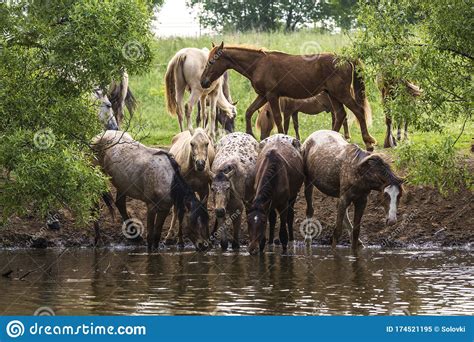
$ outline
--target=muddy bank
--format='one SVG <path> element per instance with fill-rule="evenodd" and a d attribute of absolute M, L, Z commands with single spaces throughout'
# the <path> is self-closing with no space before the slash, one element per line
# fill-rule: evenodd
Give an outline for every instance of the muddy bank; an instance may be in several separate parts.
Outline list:
<path fill-rule="evenodd" d="M 399 208 L 398 223 L 391 227 L 384 227 L 384 212 L 376 192 L 371 194 L 362 224 L 361 238 L 365 245 L 379 245 L 391 247 L 432 244 L 444 247 L 463 246 L 474 243 L 474 194 L 465 189 L 444 198 L 436 190 L 423 187 L 407 186 Z M 47 228 L 46 223 L 33 217 L 12 218 L 0 228 L 0 247 L 28 247 L 35 248 L 58 247 L 87 247 L 93 245 L 94 233 L 93 225 L 81 228 L 74 225 L 74 219 L 68 212 L 60 212 L 61 228 L 56 231 Z M 321 224 L 322 230 L 312 242 L 325 245 L 329 244 L 335 220 L 336 200 L 323 195 L 315 189 L 314 196 L 315 217 Z M 103 245 L 108 246 L 118 244 L 129 245 L 137 243 L 129 240 L 123 235 L 118 210 L 114 221 L 106 209 L 102 208 L 101 228 Z M 300 230 L 301 223 L 305 218 L 306 204 L 302 192 L 296 204 L 295 227 L 295 239 L 303 240 Z M 128 205 L 130 216 L 146 222 L 146 206 L 139 201 L 129 200 Z M 163 239 L 170 224 L 169 216 L 163 230 Z M 344 232 L 342 244 L 349 244 L 348 234 Z M 247 236 L 245 224 L 242 231 L 242 240 Z M 212 223 L 215 216 L 210 212 Z"/>

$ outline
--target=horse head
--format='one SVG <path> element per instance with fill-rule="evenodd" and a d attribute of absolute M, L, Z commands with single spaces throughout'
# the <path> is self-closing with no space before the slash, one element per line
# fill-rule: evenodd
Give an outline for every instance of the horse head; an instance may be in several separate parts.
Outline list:
<path fill-rule="evenodd" d="M 208 62 L 207 60 L 206 66 L 201 76 L 201 80 L 200 81 L 201 87 L 205 89 L 210 87 L 212 83 L 220 77 L 228 68 L 227 61 L 223 58 L 221 58 L 224 52 L 224 41 L 218 46 L 214 46 L 209 53 Z"/>
<path fill-rule="evenodd" d="M 112 105 L 108 98 L 101 89 L 94 89 L 92 96 L 93 101 L 97 103 L 99 108 L 98 115 L 99 120 L 103 125 L 106 130 L 118 130 L 119 128 L 115 117 L 112 110 Z"/>
<path fill-rule="evenodd" d="M 191 156 L 194 166 L 195 171 L 199 172 L 203 172 L 206 168 L 206 163 L 208 160 L 208 158 L 210 144 L 212 148 L 212 143 L 208 135 L 203 128 L 198 128 L 193 131 L 192 136 L 190 142 L 191 152 Z"/>
<path fill-rule="evenodd" d="M 228 165 L 227 167 L 217 173 L 213 178 L 211 188 L 214 198 L 214 208 L 216 217 L 220 218 L 224 218 L 226 213 L 226 208 L 233 190 L 232 178 L 233 178 L 236 172 L 236 165 Z"/>

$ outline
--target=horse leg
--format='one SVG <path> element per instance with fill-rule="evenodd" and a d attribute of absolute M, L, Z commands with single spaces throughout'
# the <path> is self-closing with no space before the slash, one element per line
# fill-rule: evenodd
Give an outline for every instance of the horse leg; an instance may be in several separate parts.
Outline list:
<path fill-rule="evenodd" d="M 94 246 L 98 246 L 101 238 L 100 233 L 100 222 L 99 224 L 100 218 L 100 204 L 98 203 L 97 202 L 94 206 L 94 211 L 98 214 L 98 218 L 94 221 L 94 231 L 95 235 L 94 240 Z"/>
<path fill-rule="evenodd" d="M 284 122 L 284 133 L 287 134 L 288 134 L 289 126 L 290 121 L 291 113 L 283 112 Z"/>
<path fill-rule="evenodd" d="M 277 219 L 275 210 L 271 210 L 269 214 L 269 245 L 273 245 L 274 241 L 274 232 L 276 224 L 276 219 Z"/>
<path fill-rule="evenodd" d="M 384 143 L 384 148 L 388 148 L 396 146 L 395 138 L 393 137 L 392 130 L 392 120 L 390 116 L 388 115 L 385 116 L 386 129 L 386 133 Z"/>
<path fill-rule="evenodd" d="M 408 140 L 408 120 L 406 119 L 404 119 L 404 140 Z"/>
<path fill-rule="evenodd" d="M 287 217 L 287 223 L 289 236 L 289 240 L 290 242 L 294 241 L 293 227 L 294 215 L 294 207 L 296 200 L 296 198 L 289 200 L 288 214 Z"/>
<path fill-rule="evenodd" d="M 126 195 L 123 194 L 117 191 L 115 204 L 120 213 L 123 220 L 124 221 L 126 221 L 130 219 L 130 218 L 127 212 L 126 205 Z"/>
<path fill-rule="evenodd" d="M 170 227 L 167 234 L 165 238 L 165 244 L 167 245 L 171 245 L 176 243 L 176 229 L 178 221 L 177 217 L 177 212 L 175 207 L 173 207 L 172 212 L 172 218 Z"/>
<path fill-rule="evenodd" d="M 306 217 L 308 218 L 312 218 L 314 213 L 313 205 L 312 201 L 313 193 L 313 183 L 305 179 L 305 184 L 304 182 L 305 189 L 304 193 L 307 206 L 306 211 Z"/>
<path fill-rule="evenodd" d="M 282 120 L 280 108 L 279 98 L 277 97 L 272 97 L 268 99 L 272 110 L 274 122 L 277 127 L 278 131 L 278 133 L 284 133 L 283 127 L 282 124 Z"/>
<path fill-rule="evenodd" d="M 241 221 L 243 208 L 242 204 L 236 211 L 238 214 L 233 221 L 233 235 L 232 250 L 236 250 L 240 248 L 240 239 Z"/>
<path fill-rule="evenodd" d="M 333 235 L 332 241 L 332 245 L 333 249 L 335 249 L 340 237 L 342 233 L 343 224 L 344 218 L 347 214 L 346 211 L 349 204 L 349 201 L 345 198 L 343 197 L 339 199 L 337 209 L 337 213 L 336 224 Z"/>
<path fill-rule="evenodd" d="M 299 112 L 294 112 L 293 114 L 292 112 L 292 117 L 294 129 L 296 138 L 299 140 L 300 140 L 299 130 L 298 113 Z"/>
<path fill-rule="evenodd" d="M 200 101 L 198 101 L 197 106 L 197 112 L 196 123 L 196 127 L 199 127 L 201 120 L 201 105 Z"/>
<path fill-rule="evenodd" d="M 154 250 L 159 248 L 159 244 L 161 237 L 162 228 L 165 221 L 169 213 L 169 209 L 167 210 L 158 210 L 156 211 L 154 229 L 153 242 L 153 246 Z"/>
<path fill-rule="evenodd" d="M 200 95 L 198 91 L 192 89 L 190 97 L 187 104 L 186 105 L 185 109 L 186 121 L 187 129 L 192 132 L 192 122 L 191 118 L 193 109 L 195 104 L 196 104 L 199 99 Z"/>
<path fill-rule="evenodd" d="M 148 252 L 152 252 L 155 232 L 155 227 L 156 209 L 155 209 L 153 204 L 149 205 L 148 204 L 147 217 L 147 246 Z"/>
<path fill-rule="evenodd" d="M 207 128 L 211 139 L 215 140 L 216 115 L 217 97 L 217 93 L 215 93 L 211 95 L 210 100 L 210 118 L 207 124 Z"/>
<path fill-rule="evenodd" d="M 283 252 L 286 252 L 288 244 L 288 238 L 287 225 L 288 211 L 286 207 L 285 209 L 280 212 L 280 230 L 279 235 L 283 250 Z"/>
<path fill-rule="evenodd" d="M 257 96 L 257 97 L 251 104 L 248 108 L 246 112 L 246 133 L 247 133 L 253 136 L 252 126 L 252 122 L 251 121 L 253 113 L 262 107 L 267 101 L 265 97 L 260 95 Z"/>
<path fill-rule="evenodd" d="M 401 133 L 402 119 L 399 119 L 397 123 L 397 141 L 400 141 L 401 139 Z"/>
<path fill-rule="evenodd" d="M 341 128 L 342 125 L 344 125 L 344 135 L 347 140 L 351 139 L 350 138 L 350 133 L 348 129 L 347 120 L 347 113 L 344 108 L 343 104 L 339 101 L 332 97 L 329 97 L 331 104 L 332 109 L 331 112 L 333 120 L 333 125 L 332 130 L 339 132 Z"/>
<path fill-rule="evenodd" d="M 365 109 L 358 104 L 352 97 L 349 90 L 348 90 L 346 95 L 336 99 L 340 101 L 340 102 L 348 107 L 354 114 L 359 122 L 360 127 L 363 140 L 365 144 L 368 151 L 373 151 L 376 140 L 369 134 L 366 119 L 365 113 Z M 342 125 L 342 120 L 341 123 Z"/>
<path fill-rule="evenodd" d="M 203 128 L 206 127 L 208 118 L 207 115 L 207 108 L 206 103 L 207 95 L 202 95 L 200 98 L 199 102 L 200 104 L 202 115 L 202 126 Z"/>
<path fill-rule="evenodd" d="M 354 214 L 354 225 L 352 233 L 352 240 L 351 245 L 353 250 L 357 250 L 359 247 L 363 247 L 363 244 L 359 238 L 360 229 L 361 221 L 362 218 L 366 207 L 367 201 L 367 196 L 363 196 L 354 202 L 355 209 Z"/>

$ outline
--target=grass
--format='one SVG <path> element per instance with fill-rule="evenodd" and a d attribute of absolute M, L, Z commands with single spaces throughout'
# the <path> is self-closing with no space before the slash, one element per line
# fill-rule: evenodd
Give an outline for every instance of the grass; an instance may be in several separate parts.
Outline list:
<path fill-rule="evenodd" d="M 144 127 L 144 133 L 136 137 L 146 144 L 153 145 L 169 145 L 173 136 L 179 132 L 178 120 L 167 113 L 166 106 L 164 77 L 168 62 L 178 50 L 185 47 L 210 48 L 211 41 L 218 42 L 223 41 L 229 44 L 249 44 L 255 46 L 297 54 L 316 53 L 321 51 L 340 52 L 342 48 L 350 42 L 349 37 L 339 34 L 321 34 L 308 31 L 304 31 L 290 34 L 280 33 L 261 33 L 227 34 L 223 36 L 210 37 L 157 39 L 153 44 L 154 58 L 151 70 L 147 74 L 131 76 L 130 86 L 139 102 L 138 115 L 134 120 Z M 235 71 L 230 71 L 230 82 L 232 98 L 239 101 L 236 123 L 237 131 L 244 131 L 245 124 L 244 119 L 244 112 L 256 96 L 250 82 Z M 385 123 L 379 94 L 373 80 L 366 80 L 369 98 L 373 114 L 373 125 L 369 130 L 382 147 L 385 133 Z M 331 119 L 329 114 L 323 114 L 315 116 L 300 114 L 300 132 L 303 140 L 315 130 L 331 128 Z M 469 121 L 457 145 L 465 151 L 470 148 L 471 138 L 474 134 L 474 124 Z M 440 134 L 436 132 L 410 132 L 410 139 L 415 142 L 423 142 L 438 141 Z M 351 128 L 352 141 L 364 147 L 358 125 L 354 124 Z M 457 136 L 461 130 L 462 122 L 450 124 L 444 133 L 453 136 Z M 290 134 L 295 135 L 293 131 L 290 124 Z"/>

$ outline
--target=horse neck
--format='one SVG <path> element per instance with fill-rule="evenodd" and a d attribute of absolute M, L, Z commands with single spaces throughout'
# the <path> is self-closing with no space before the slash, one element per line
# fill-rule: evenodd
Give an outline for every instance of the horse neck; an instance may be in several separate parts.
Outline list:
<path fill-rule="evenodd" d="M 266 55 L 261 51 L 255 50 L 248 50 L 228 48 L 225 51 L 228 58 L 227 58 L 230 64 L 230 68 L 238 72 L 247 78 L 252 80 L 253 73 L 257 65 L 256 60 L 261 58 Z"/>
<path fill-rule="evenodd" d="M 269 199 L 271 199 L 275 189 L 275 185 L 277 181 L 276 173 L 278 172 L 278 166 L 276 160 L 267 160 L 265 164 L 262 166 L 263 170 L 260 176 L 258 174 L 259 181 L 257 187 L 254 204 L 262 204 L 269 203 Z"/>

